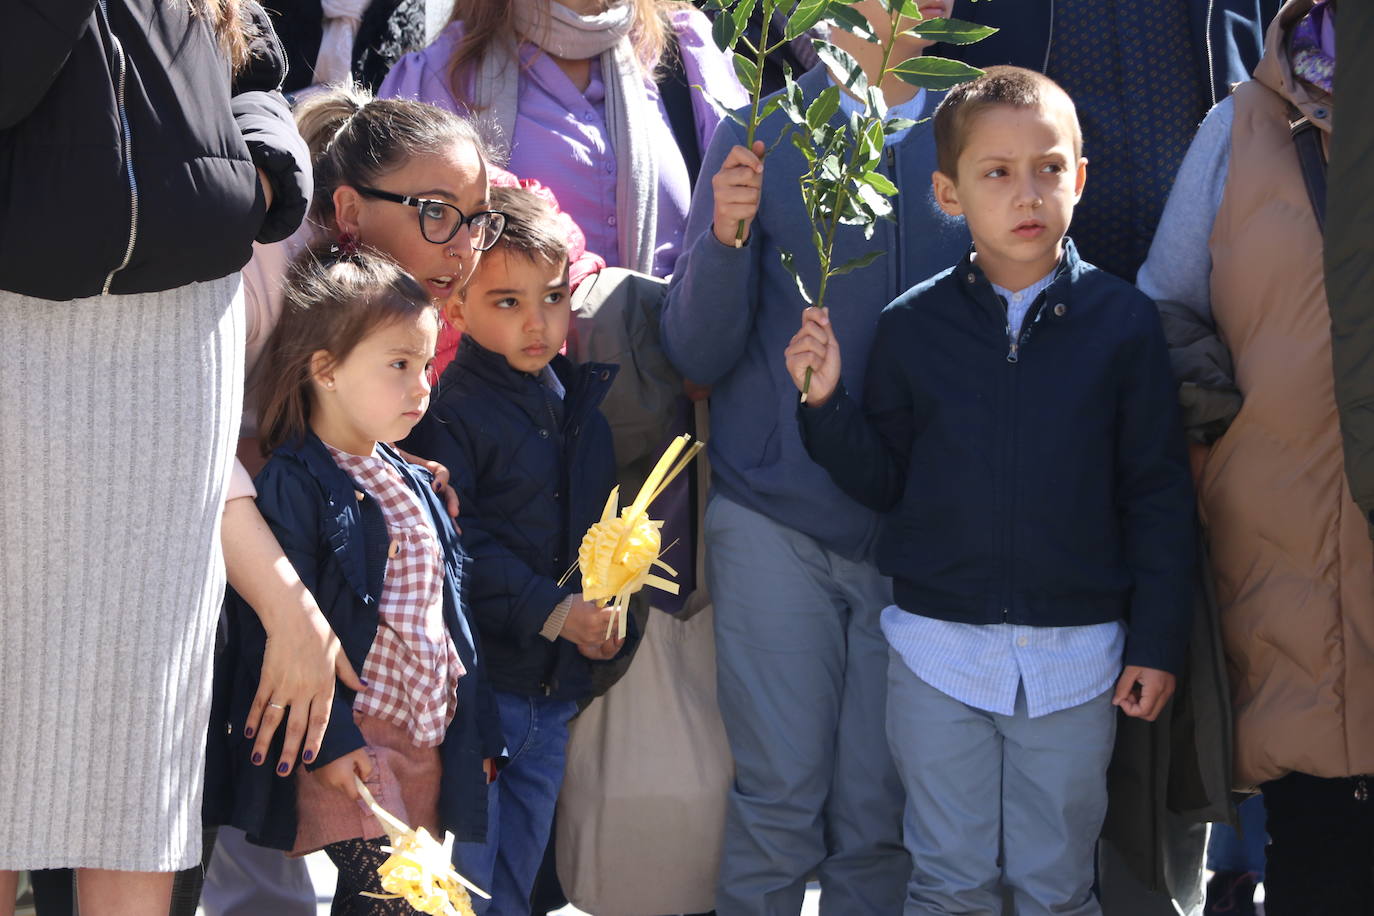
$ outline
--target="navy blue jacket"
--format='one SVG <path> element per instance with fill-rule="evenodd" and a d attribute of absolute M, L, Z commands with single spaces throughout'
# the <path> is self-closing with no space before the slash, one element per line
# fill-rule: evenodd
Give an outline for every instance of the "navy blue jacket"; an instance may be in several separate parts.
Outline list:
<path fill-rule="evenodd" d="M 905 610 L 938 619 L 975 624 L 1008 623 L 1039 626 L 1088 625 L 1125 618 L 1129 626 L 1126 662 L 1178 673 L 1183 662 L 1192 618 L 1194 498 L 1165 341 L 1153 302 L 1123 281 L 1080 260 L 1068 241 L 1056 278 L 1028 312 L 1014 353 L 1008 340 L 1006 306 L 969 258 L 896 299 L 880 316 L 861 408 L 841 388 L 820 408 L 799 407 L 799 422 L 809 453 L 851 497 L 887 515 L 877 554 L 878 569 L 894 578 L 895 602 Z"/>
<path fill-rule="evenodd" d="M 599 519 L 607 497 L 617 480 L 610 427 L 598 409 L 618 370 L 615 366 L 592 363 L 576 366 L 560 355 L 551 364 L 567 392 L 561 401 L 535 376 L 511 368 L 504 356 L 487 350 L 465 335 L 451 364 L 445 369 L 432 408 L 403 444 L 407 451 L 445 464 L 462 506 L 458 520 L 463 542 L 473 561 L 469 602 L 487 651 L 488 674 L 495 689 L 525 695 L 579 700 L 590 692 L 589 662 L 569 640 L 546 640 L 539 632 L 564 596 L 581 590 L 576 567 L 578 545 L 588 528 Z M 574 573 L 562 587 L 557 582 L 572 567 Z"/>
<path fill-rule="evenodd" d="M 378 608 L 390 540 L 380 506 L 336 465 L 323 443 L 312 432 L 300 443 L 279 447 L 255 481 L 258 507 L 336 634 L 354 670 L 361 673 L 378 628 Z M 259 682 L 266 635 L 253 609 L 231 589 L 222 622 L 224 646 L 217 660 L 207 754 L 205 821 L 208 825 L 230 824 L 246 831 L 251 842 L 279 849 L 291 849 L 296 835 L 295 779 L 277 777 L 273 771 L 284 740 L 279 732 L 263 765 L 250 764 L 253 743 L 241 733 Z M 389 447 L 379 449 L 420 497 L 445 553 L 444 618 L 467 673 L 458 681 L 457 712 L 439 749 L 443 766 L 439 804 L 440 823 L 461 841 L 484 842 L 487 823 L 486 780 L 482 759 L 505 754 L 494 699 L 485 679 L 486 660 L 465 609 L 463 597 L 471 567 L 443 505 L 431 489 L 428 472 L 407 463 Z M 366 745 L 352 717 L 353 692 L 339 682 L 319 755 L 308 768 L 313 770 Z"/>

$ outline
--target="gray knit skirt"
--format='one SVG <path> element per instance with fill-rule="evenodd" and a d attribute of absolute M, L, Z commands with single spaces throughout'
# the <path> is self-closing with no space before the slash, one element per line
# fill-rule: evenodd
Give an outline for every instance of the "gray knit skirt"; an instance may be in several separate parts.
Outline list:
<path fill-rule="evenodd" d="M 224 586 L 219 524 L 241 409 L 245 326 L 239 275 L 164 292 L 55 302 L 0 293 L 0 870 L 75 867 L 144 871 L 180 870 L 198 861 L 205 744 L 214 638 Z"/>

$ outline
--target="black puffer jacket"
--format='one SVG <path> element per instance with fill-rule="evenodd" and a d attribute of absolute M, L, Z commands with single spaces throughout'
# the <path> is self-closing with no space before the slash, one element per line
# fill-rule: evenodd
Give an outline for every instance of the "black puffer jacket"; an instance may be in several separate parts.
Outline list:
<path fill-rule="evenodd" d="M 310 196 L 309 156 L 278 90 L 285 76 L 285 58 L 264 13 L 252 4 L 255 32 L 252 62 L 233 81 L 210 25 L 188 11 L 189 3 L 152 0 L 15 0 L 4 5 L 0 31 L 0 289 L 57 301 L 95 295 L 159 291 L 223 277 L 241 268 L 251 255 L 251 242 L 285 239 L 300 223 Z M 275 203 L 268 213 L 254 166 L 263 168 L 272 182 Z"/>
<path fill-rule="evenodd" d="M 454 359 L 444 373 L 431 410 L 402 445 L 409 452 L 447 465 L 460 502 L 461 541 L 473 560 L 468 601 L 487 653 L 488 675 L 494 689 L 525 695 L 545 695 L 560 699 L 580 699 L 590 691 L 589 663 L 568 640 L 547 641 L 539 632 L 562 597 L 581 589 L 576 570 L 564 586 L 557 581 L 576 561 L 581 537 L 599 517 L 617 477 L 610 428 L 598 408 L 616 375 L 616 366 L 591 363 L 575 367 L 561 355 L 551 364 L 567 392 L 561 401 L 532 375 L 512 369 L 503 356 L 486 350 L 465 335 Z"/>

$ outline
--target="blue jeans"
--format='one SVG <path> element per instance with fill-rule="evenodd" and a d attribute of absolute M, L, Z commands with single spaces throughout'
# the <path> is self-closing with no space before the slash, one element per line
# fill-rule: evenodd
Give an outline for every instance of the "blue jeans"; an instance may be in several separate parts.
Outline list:
<path fill-rule="evenodd" d="M 530 893 L 547 844 L 564 772 L 569 721 L 577 710 L 575 702 L 495 692 L 503 735 L 510 759 L 488 791 L 488 830 L 486 843 L 457 843 L 453 857 L 457 870 L 493 896 L 490 902 L 473 895 L 474 912 L 491 916 L 528 916 Z"/>
<path fill-rule="evenodd" d="M 795 916 L 801 910 L 808 874 L 821 882 L 821 916 L 889 916 L 899 910 L 911 864 L 901 837 L 902 791 L 886 740 L 884 720 L 887 647 L 879 625 L 880 610 L 891 602 L 890 584 L 871 564 L 845 559 L 803 534 L 718 495 L 710 501 L 705 519 L 707 577 L 715 608 L 719 705 L 735 764 L 735 778 L 728 799 L 716 907 L 721 916 Z"/>
<path fill-rule="evenodd" d="M 1240 832 L 1226 824 L 1218 823 L 1213 825 L 1207 848 L 1207 867 L 1214 871 L 1249 872 L 1254 874 L 1257 882 L 1263 882 L 1265 870 L 1265 847 L 1267 843 L 1266 814 L 1262 797 L 1255 794 L 1239 804 Z"/>

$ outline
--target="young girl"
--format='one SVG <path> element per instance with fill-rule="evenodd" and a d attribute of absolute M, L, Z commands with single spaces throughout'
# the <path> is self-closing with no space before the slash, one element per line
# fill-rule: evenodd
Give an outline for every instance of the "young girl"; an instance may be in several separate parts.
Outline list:
<path fill-rule="evenodd" d="M 207 822 L 241 827 L 253 842 L 302 854 L 323 848 L 340 870 L 333 913 L 405 912 L 405 904 L 358 897 L 360 891 L 377 891 L 384 830 L 359 803 L 354 777 L 364 780 L 381 805 L 412 826 L 478 840 L 485 835 L 486 759 L 501 753 L 499 726 L 476 672 L 478 648 L 462 599 L 466 557 L 427 472 L 406 462 L 388 443 L 406 436 L 428 407 L 438 317 L 429 292 L 393 262 L 378 254 L 337 249 L 322 262 L 307 254 L 291 271 L 283 310 L 259 366 L 256 387 L 262 446 L 273 454 L 256 481 L 259 509 L 327 618 L 365 687 L 360 693 L 339 685 L 328 721 L 312 721 L 311 730 L 323 733 L 316 753 L 307 746 L 293 779 L 277 779 L 249 738 L 237 729 L 252 702 L 266 637 L 253 613 L 232 593 L 226 612 L 227 646 L 217 671 L 210 754 L 223 760 L 228 778 L 207 788 Z M 275 772 L 286 774 L 295 761 L 282 761 Z"/>

